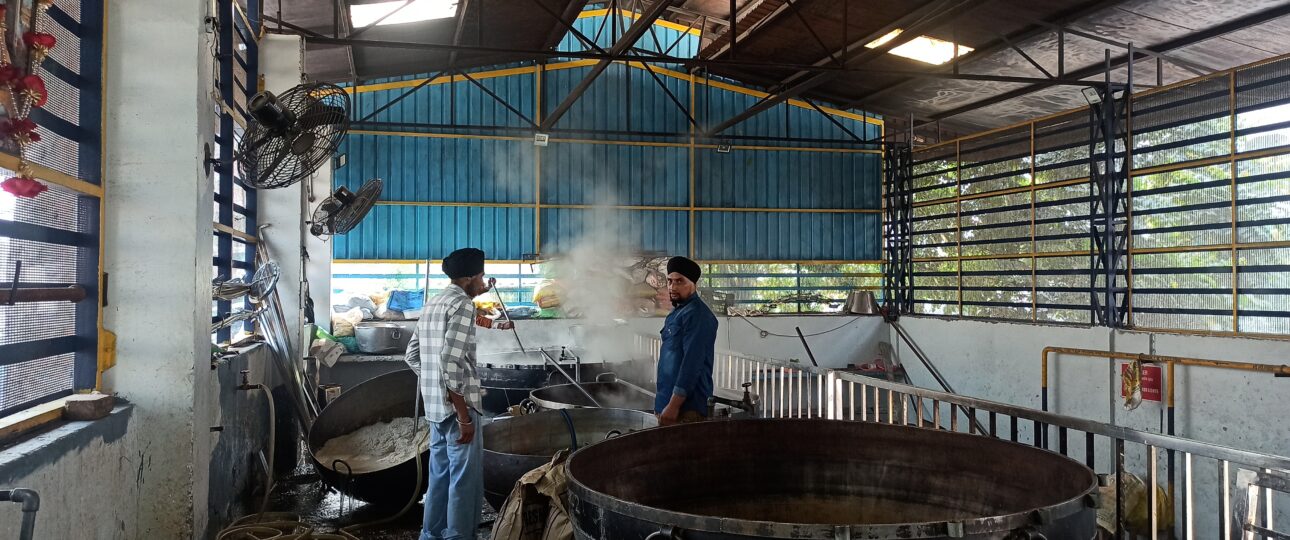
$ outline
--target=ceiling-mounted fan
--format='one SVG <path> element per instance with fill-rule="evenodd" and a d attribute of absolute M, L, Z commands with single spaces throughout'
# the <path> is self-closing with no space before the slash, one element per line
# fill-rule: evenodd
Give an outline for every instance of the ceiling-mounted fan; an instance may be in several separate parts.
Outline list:
<path fill-rule="evenodd" d="M 381 179 L 370 179 L 354 193 L 344 186 L 340 187 L 330 196 L 322 201 L 315 209 L 309 222 L 311 234 L 320 238 L 349 232 L 365 217 L 381 194 L 383 183 Z"/>
<path fill-rule="evenodd" d="M 334 154 L 349 127 L 350 98 L 342 88 L 327 83 L 307 83 L 292 88 L 278 95 L 265 91 L 254 96 L 248 105 L 249 113 L 253 120 L 239 144 L 234 160 L 240 169 L 243 184 L 258 189 L 272 189 L 290 186 L 310 175 Z"/>

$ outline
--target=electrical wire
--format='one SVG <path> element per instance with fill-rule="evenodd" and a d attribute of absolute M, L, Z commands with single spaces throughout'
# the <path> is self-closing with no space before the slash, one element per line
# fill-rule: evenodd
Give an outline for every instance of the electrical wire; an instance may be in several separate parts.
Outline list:
<path fill-rule="evenodd" d="M 758 326 L 746 317 L 741 315 L 737 317 L 742 320 L 760 332 L 764 336 L 772 336 L 786 338 L 799 339 L 798 334 L 781 334 L 769 331 Z M 834 332 L 842 329 L 854 324 L 860 320 L 858 317 L 853 319 L 836 327 L 829 330 L 811 333 L 806 333 L 801 337 L 810 337 L 822 335 Z"/>

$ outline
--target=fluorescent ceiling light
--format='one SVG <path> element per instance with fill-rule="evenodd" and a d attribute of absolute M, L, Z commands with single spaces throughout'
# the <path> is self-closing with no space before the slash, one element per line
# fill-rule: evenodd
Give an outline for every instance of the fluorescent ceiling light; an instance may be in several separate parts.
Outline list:
<path fill-rule="evenodd" d="M 455 17 L 459 0 L 413 0 L 409 2 L 405 0 L 393 0 L 384 2 L 352 5 L 350 9 L 351 20 L 354 28 L 363 28 L 375 23 L 379 26 L 416 22 Z"/>
<path fill-rule="evenodd" d="M 955 43 L 926 36 L 918 36 L 901 45 L 893 48 L 889 52 L 895 55 L 935 65 L 941 65 L 954 59 L 956 48 Z M 897 29 L 867 44 L 866 48 L 877 48 L 895 39 L 903 30 Z M 973 52 L 973 48 L 961 45 L 957 45 L 957 57 Z"/>

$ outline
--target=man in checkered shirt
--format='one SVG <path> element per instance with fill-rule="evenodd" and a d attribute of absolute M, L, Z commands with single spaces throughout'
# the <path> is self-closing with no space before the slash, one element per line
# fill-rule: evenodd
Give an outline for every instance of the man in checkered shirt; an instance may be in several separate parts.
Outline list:
<path fill-rule="evenodd" d="M 480 421 L 480 382 L 476 367 L 475 325 L 510 330 L 510 322 L 494 323 L 477 315 L 472 299 L 490 290 L 491 282 L 486 283 L 483 276 L 485 255 L 480 249 L 466 248 L 454 252 L 443 260 L 443 271 L 453 282 L 426 303 L 417 326 L 417 334 L 409 348 L 407 360 L 418 371 L 426 418 L 431 427 L 429 478 L 420 540 L 474 540 L 482 509 L 482 439 L 476 431 Z"/>

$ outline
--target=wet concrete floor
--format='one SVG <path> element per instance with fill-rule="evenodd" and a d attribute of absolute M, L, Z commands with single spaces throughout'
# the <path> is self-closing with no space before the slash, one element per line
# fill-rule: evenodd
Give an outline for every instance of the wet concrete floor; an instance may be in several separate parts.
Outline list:
<path fill-rule="evenodd" d="M 345 496 L 321 482 L 315 474 L 305 473 L 279 481 L 270 502 L 270 511 L 296 514 L 301 522 L 308 524 L 315 532 L 333 533 L 344 527 L 386 519 L 399 511 L 401 507 L 377 507 Z M 389 523 L 360 528 L 350 531 L 361 538 L 376 540 L 416 540 L 419 536 L 423 511 L 421 504 L 414 504 L 403 516 Z M 496 515 L 485 501 L 481 525 L 477 536 L 478 540 L 487 540 L 491 532 L 491 526 Z"/>

